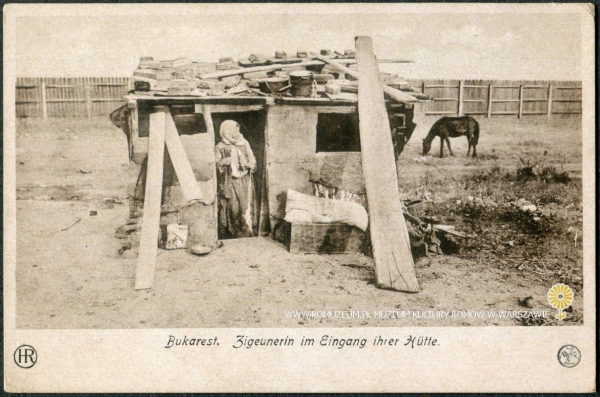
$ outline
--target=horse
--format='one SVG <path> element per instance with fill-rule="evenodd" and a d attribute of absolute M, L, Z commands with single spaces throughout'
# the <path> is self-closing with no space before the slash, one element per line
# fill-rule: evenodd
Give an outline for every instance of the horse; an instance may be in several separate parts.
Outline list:
<path fill-rule="evenodd" d="M 472 157 L 477 157 L 476 151 L 476 147 L 479 137 L 479 124 L 475 119 L 469 116 L 462 116 L 460 117 L 443 117 L 437 121 L 431 128 L 427 136 L 423 140 L 423 155 L 427 154 L 431 148 L 431 144 L 435 137 L 440 137 L 440 157 L 443 157 L 444 140 L 446 143 L 451 156 L 454 156 L 450 144 L 449 138 L 453 137 L 467 136 L 469 147 L 467 154 L 468 157 L 473 147 L 473 152 Z"/>

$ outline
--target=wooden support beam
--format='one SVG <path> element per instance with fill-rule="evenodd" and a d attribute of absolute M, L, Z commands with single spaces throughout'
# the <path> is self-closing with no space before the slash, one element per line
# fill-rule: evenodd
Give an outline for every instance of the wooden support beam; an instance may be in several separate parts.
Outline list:
<path fill-rule="evenodd" d="M 169 111 L 167 107 L 155 107 L 155 112 L 150 115 L 148 159 L 144 203 L 143 220 L 138 258 L 136 267 L 135 290 L 150 289 L 153 285 L 157 251 L 161 207 L 165 137 L 165 112 Z"/>
<path fill-rule="evenodd" d="M 212 105 L 203 104 L 201 110 L 205 124 L 207 129 L 207 133 L 212 137 L 211 145 L 215 146 L 215 141 L 214 137 L 216 136 L 215 131 L 214 125 L 212 117 Z M 217 203 L 214 203 L 213 208 L 213 213 L 214 219 L 218 219 L 218 209 L 219 207 Z M 217 184 L 217 174 L 216 167 L 212 167 L 214 168 L 213 173 L 213 179 Z M 213 203 L 210 199 L 205 204 L 211 204 Z M 216 186 L 214 191 L 216 192 Z M 263 195 L 263 201 L 265 198 Z"/>
<path fill-rule="evenodd" d="M 411 103 L 412 102 L 419 102 L 419 100 L 413 96 L 391 87 L 384 84 L 382 84 L 383 88 L 383 91 L 391 97 L 398 101 Z M 313 57 L 329 64 L 337 68 L 347 74 L 359 80 L 359 73 L 346 67 L 338 62 L 334 60 L 311 53 Z"/>
<path fill-rule="evenodd" d="M 170 159 L 178 179 L 182 193 L 187 204 L 202 200 L 202 193 L 199 187 L 191 166 L 190 162 L 172 117 L 170 112 L 165 114 L 166 120 L 165 142 L 167 147 Z"/>
<path fill-rule="evenodd" d="M 378 67 L 373 52 L 371 39 L 367 37 L 356 37 L 356 55 L 359 72 L 361 76 L 359 80 L 359 102 L 360 132 L 363 170 L 368 201 L 371 237 L 376 268 L 377 284 L 382 287 L 409 292 L 418 292 L 418 286 L 401 202 L 398 190 L 398 179 L 389 124 Z"/>

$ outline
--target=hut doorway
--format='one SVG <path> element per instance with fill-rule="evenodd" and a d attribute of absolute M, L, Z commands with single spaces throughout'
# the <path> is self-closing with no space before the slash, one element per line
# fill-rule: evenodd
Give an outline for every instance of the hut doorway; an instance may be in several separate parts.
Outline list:
<path fill-rule="evenodd" d="M 221 124 L 227 120 L 232 120 L 240 124 L 240 132 L 248 142 L 256 161 L 256 171 L 249 174 L 252 187 L 247 193 L 248 199 L 251 203 L 250 210 L 246 209 L 241 211 L 236 207 L 232 213 L 231 208 L 227 208 L 232 202 L 227 200 L 237 200 L 236 193 L 231 191 L 231 180 L 221 174 L 221 170 L 217 169 L 217 187 L 218 197 L 217 201 L 218 239 L 227 239 L 245 237 L 254 237 L 258 235 L 260 219 L 269 214 L 261 214 L 261 204 L 264 196 L 265 170 L 265 124 L 266 116 L 265 111 L 249 111 L 247 112 L 223 113 L 213 113 L 212 117 L 215 131 L 215 141 L 218 145 L 221 140 L 220 136 Z M 226 194 L 235 196 L 227 198 L 223 196 Z M 232 204 L 237 207 L 239 201 Z M 237 214 L 238 219 L 231 218 Z M 231 223 L 238 224 L 232 227 Z M 234 188 L 240 189 L 239 185 Z M 240 228 L 245 230 L 240 232 Z"/>

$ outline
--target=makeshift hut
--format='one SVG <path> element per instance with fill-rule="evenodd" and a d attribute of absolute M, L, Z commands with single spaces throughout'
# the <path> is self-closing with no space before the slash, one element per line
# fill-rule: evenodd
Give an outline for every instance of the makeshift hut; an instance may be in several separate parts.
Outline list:
<path fill-rule="evenodd" d="M 290 215 L 290 194 L 305 205 L 319 207 L 319 201 L 311 204 L 306 195 L 368 207 L 361 162 L 361 144 L 358 105 L 358 83 L 353 50 L 334 56 L 309 55 L 302 51 L 292 58 L 279 50 L 273 59 L 254 54 L 237 62 L 227 56 L 216 62 L 193 62 L 185 58 L 167 61 L 157 61 L 149 57 L 142 58 L 139 67 L 133 74 L 133 86 L 126 98 L 128 104 L 111 115 L 113 122 L 123 128 L 128 138 L 130 162 L 130 224 L 144 218 L 142 230 L 160 225 L 164 241 L 168 241 L 164 234 L 173 233 L 177 238 L 177 229 L 166 230 L 167 225 L 183 225 L 187 227 L 182 237 L 185 247 L 202 246 L 209 250 L 217 248 L 223 233 L 219 229 L 219 181 L 215 153 L 221 125 L 226 119 L 237 122 L 256 159 L 256 169 L 253 175 L 256 199 L 253 235 L 270 236 L 285 243 L 292 252 L 350 252 L 364 249 L 365 227 L 359 228 L 361 215 L 352 206 L 326 209 L 320 218 L 306 208 Z M 396 156 L 400 154 L 415 128 L 421 100 L 428 98 L 395 76 L 381 74 L 388 119 Z M 145 242 L 143 235 L 139 253 L 141 262 L 145 244 L 157 244 L 152 230 Z M 152 216 L 143 212 L 159 205 L 161 210 Z M 144 282 L 137 279 L 136 288 L 144 288 Z"/>

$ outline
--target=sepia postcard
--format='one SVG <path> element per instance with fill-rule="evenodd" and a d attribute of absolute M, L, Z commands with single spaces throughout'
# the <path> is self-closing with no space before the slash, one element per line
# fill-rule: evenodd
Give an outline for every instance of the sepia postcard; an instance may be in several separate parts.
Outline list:
<path fill-rule="evenodd" d="M 596 391 L 596 329 L 595 6 L 591 4 L 247 4 L 11 4 L 4 6 L 3 63 L 3 227 L 4 391 L 16 393 L 39 392 L 591 392 Z"/>

